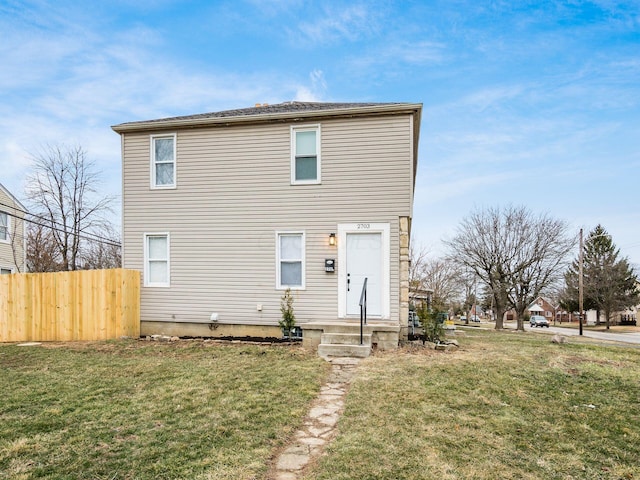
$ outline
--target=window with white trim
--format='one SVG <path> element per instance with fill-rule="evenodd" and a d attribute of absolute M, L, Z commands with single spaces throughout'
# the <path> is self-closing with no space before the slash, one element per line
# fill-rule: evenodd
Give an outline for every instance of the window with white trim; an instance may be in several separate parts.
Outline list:
<path fill-rule="evenodd" d="M 10 238 L 10 218 L 8 214 L 4 212 L 0 212 L 0 242 L 9 242 Z"/>
<path fill-rule="evenodd" d="M 0 275 L 5 274 L 12 274 L 13 272 L 13 270 L 8 268 L 0 268 Z"/>
<path fill-rule="evenodd" d="M 145 234 L 145 258 L 144 285 L 153 287 L 156 286 L 166 287 L 170 286 L 170 238 L 168 233 L 160 233 L 156 234 Z"/>
<path fill-rule="evenodd" d="M 320 127 L 319 125 L 313 125 L 309 126 L 291 126 L 291 184 L 317 184 L 321 183 Z"/>
<path fill-rule="evenodd" d="M 176 134 L 170 134 L 168 135 L 151 135 L 151 187 L 155 189 L 168 188 L 176 188 Z"/>
<path fill-rule="evenodd" d="M 294 289 L 305 289 L 305 235 L 301 232 L 279 232 L 277 235 L 277 289 L 284 289 L 289 288 Z"/>

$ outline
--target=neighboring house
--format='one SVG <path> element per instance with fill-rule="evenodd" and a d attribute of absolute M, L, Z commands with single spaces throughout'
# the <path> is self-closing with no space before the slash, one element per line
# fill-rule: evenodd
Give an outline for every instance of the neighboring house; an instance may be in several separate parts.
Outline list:
<path fill-rule="evenodd" d="M 556 307 L 553 306 L 550 299 L 543 297 L 539 296 L 527 309 L 531 315 L 543 315 L 550 323 L 554 320 L 556 312 Z"/>
<path fill-rule="evenodd" d="M 637 326 L 638 314 L 640 310 L 640 305 L 639 305 L 620 311 L 613 312 L 610 321 L 610 325 L 628 325 Z M 585 315 L 586 324 L 589 325 L 606 324 L 606 317 L 604 312 L 600 312 L 599 318 L 597 310 L 586 310 Z"/>
<path fill-rule="evenodd" d="M 542 315 L 550 322 L 552 322 L 556 313 L 556 309 L 549 298 L 538 296 L 526 309 L 529 315 Z M 506 311 L 503 317 L 503 321 L 513 321 L 517 319 L 517 315 L 515 309 L 511 309 Z"/>
<path fill-rule="evenodd" d="M 0 274 L 5 274 L 25 272 L 26 260 L 26 256 L 24 222 L 25 207 L 0 183 Z"/>
<path fill-rule="evenodd" d="M 410 288 L 409 295 L 410 304 L 417 308 L 421 308 L 425 306 L 430 309 L 431 307 L 433 295 L 433 290 L 426 288 Z"/>
<path fill-rule="evenodd" d="M 571 322 L 578 321 L 579 316 L 577 312 L 569 312 L 565 310 L 559 309 L 556 313 L 555 317 L 557 321 L 561 323 L 566 322 Z"/>
<path fill-rule="evenodd" d="M 325 325 L 360 320 L 359 302 L 364 278 L 368 278 L 368 324 L 381 332 L 378 347 L 391 348 L 396 345 L 401 326 L 407 326 L 409 306 L 408 250 L 417 162 L 418 137 L 422 105 L 405 103 L 318 103 L 288 102 L 229 111 L 120 124 L 111 128 L 121 135 L 123 162 L 123 266 L 143 272 L 141 295 L 141 333 L 198 336 L 279 336 L 280 301 L 287 287 L 293 291 L 295 318 L 305 337 L 318 342 Z"/>
<path fill-rule="evenodd" d="M 475 317 L 479 318 L 484 316 L 486 314 L 485 313 L 482 308 L 478 305 L 474 303 L 468 313 L 468 318 L 472 318 Z"/>

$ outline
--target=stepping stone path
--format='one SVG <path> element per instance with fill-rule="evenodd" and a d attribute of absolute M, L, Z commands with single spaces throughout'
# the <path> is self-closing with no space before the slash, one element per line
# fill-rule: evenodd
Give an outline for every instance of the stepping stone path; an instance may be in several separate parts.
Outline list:
<path fill-rule="evenodd" d="M 294 480 L 298 479 L 307 465 L 322 454 L 326 446 L 335 436 L 337 423 L 344 406 L 344 400 L 349 385 L 360 359 L 352 358 L 331 358 L 332 369 L 327 383 L 322 387 L 319 395 L 313 403 L 301 429 L 295 433 L 292 443 L 284 449 L 276 459 L 268 478 L 275 480 Z"/>

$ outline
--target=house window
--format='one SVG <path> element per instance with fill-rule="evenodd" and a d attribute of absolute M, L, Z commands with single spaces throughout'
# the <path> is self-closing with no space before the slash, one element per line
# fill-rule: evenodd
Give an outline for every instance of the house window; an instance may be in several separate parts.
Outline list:
<path fill-rule="evenodd" d="M 5 242 L 9 242 L 10 239 L 9 234 L 9 229 L 10 227 L 9 222 L 9 218 L 8 214 L 4 212 L 0 212 L 0 241 Z"/>
<path fill-rule="evenodd" d="M 0 275 L 5 274 L 12 274 L 12 269 L 2 268 L 0 268 Z"/>
<path fill-rule="evenodd" d="M 170 242 L 168 233 L 162 233 L 158 234 L 145 234 L 145 261 L 144 286 L 162 286 L 166 287 L 170 286 Z"/>
<path fill-rule="evenodd" d="M 166 135 L 151 136 L 151 184 L 152 188 L 176 188 L 176 134 Z"/>
<path fill-rule="evenodd" d="M 292 154 L 291 163 L 291 184 L 319 184 L 321 181 L 320 128 L 319 124 L 312 126 L 291 127 L 291 134 Z"/>
<path fill-rule="evenodd" d="M 305 289 L 305 237 L 304 233 L 296 232 L 284 232 L 282 233 L 277 233 L 277 289 L 284 289 L 289 288 L 296 289 Z"/>

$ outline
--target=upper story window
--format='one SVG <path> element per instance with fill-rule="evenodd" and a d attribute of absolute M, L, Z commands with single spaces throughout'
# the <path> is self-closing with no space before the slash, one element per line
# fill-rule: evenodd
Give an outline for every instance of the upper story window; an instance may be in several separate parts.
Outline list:
<path fill-rule="evenodd" d="M 170 286 L 170 242 L 168 233 L 160 233 L 158 234 L 145 234 L 145 247 L 144 252 L 145 256 L 144 273 L 144 286 L 161 286 L 166 287 Z"/>
<path fill-rule="evenodd" d="M 284 289 L 289 288 L 294 289 L 305 289 L 305 237 L 303 232 L 283 232 L 277 234 L 277 289 Z"/>
<path fill-rule="evenodd" d="M 151 188 L 176 188 L 176 134 L 170 134 L 168 135 L 151 135 Z"/>
<path fill-rule="evenodd" d="M 291 184 L 317 184 L 321 183 L 321 165 L 320 142 L 320 125 L 307 125 L 305 126 L 295 126 L 291 127 Z"/>
<path fill-rule="evenodd" d="M 10 218 L 8 214 L 4 212 L 0 212 L 0 242 L 9 242 L 10 238 L 9 234 L 10 224 L 9 225 Z"/>

